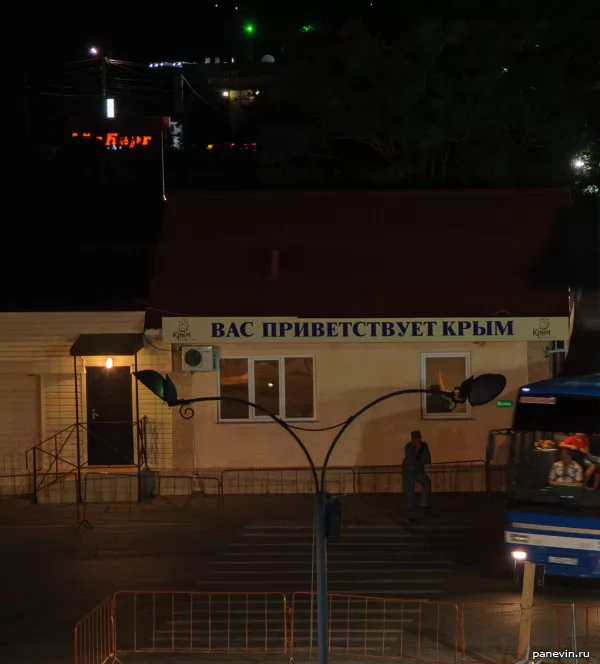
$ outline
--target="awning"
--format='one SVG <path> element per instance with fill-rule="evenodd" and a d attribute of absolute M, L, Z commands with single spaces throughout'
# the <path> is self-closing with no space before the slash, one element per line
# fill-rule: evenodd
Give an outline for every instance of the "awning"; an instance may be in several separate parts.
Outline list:
<path fill-rule="evenodd" d="M 120 334 L 86 334 L 80 335 L 70 349 L 70 355 L 79 357 L 84 356 L 129 356 L 137 354 L 143 347 L 144 343 L 144 335 L 141 333 L 122 333 Z"/>

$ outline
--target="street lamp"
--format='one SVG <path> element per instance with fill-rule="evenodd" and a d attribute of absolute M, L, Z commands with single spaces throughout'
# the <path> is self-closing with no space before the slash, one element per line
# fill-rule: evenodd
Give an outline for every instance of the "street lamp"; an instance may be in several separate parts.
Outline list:
<path fill-rule="evenodd" d="M 96 47 L 95 46 L 91 46 L 89 49 L 89 54 L 93 56 L 95 56 L 99 55 L 99 49 Z"/>
<path fill-rule="evenodd" d="M 226 401 L 240 403 L 256 409 L 269 417 L 283 428 L 296 442 L 307 459 L 313 479 L 315 490 L 316 535 L 317 603 L 318 633 L 318 664 L 327 664 L 328 656 L 328 627 L 327 604 L 328 588 L 327 583 L 326 544 L 327 532 L 326 471 L 332 453 L 340 439 L 351 424 L 368 410 L 382 402 L 394 397 L 407 394 L 437 394 L 450 398 L 453 403 L 469 403 L 473 406 L 485 405 L 498 397 L 506 387 L 506 377 L 499 374 L 484 374 L 478 377 L 470 377 L 451 392 L 427 389 L 407 389 L 390 392 L 368 403 L 353 414 L 345 421 L 329 446 L 322 466 L 320 479 L 314 462 L 308 450 L 298 435 L 289 424 L 262 406 L 240 398 L 217 396 L 186 399 L 179 399 L 176 387 L 171 379 L 153 370 L 134 371 L 136 379 L 170 407 L 179 407 L 181 418 L 192 419 L 195 413 L 190 404 L 203 402 Z"/>

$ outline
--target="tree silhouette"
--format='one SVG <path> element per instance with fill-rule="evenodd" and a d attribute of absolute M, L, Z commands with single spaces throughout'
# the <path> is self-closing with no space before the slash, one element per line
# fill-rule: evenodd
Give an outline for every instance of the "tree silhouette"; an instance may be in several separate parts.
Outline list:
<path fill-rule="evenodd" d="M 313 31 L 299 36 L 288 45 L 283 71 L 265 100 L 261 158 L 264 177 L 292 181 L 363 184 L 369 186 L 531 186 L 565 184 L 572 178 L 571 156 L 589 147 L 590 127 L 586 127 L 587 89 L 578 81 L 574 85 L 570 63 L 555 45 L 554 26 L 533 20 L 526 21 L 514 14 L 499 23 L 471 18 L 413 21 L 392 40 L 371 31 L 355 20 L 335 31 Z"/>

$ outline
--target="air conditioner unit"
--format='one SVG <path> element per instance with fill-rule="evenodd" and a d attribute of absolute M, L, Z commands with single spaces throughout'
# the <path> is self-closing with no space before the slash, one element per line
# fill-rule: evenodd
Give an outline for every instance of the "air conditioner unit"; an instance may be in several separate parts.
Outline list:
<path fill-rule="evenodd" d="M 182 364 L 183 370 L 188 371 L 210 372 L 215 371 L 215 349 L 211 346 L 203 346 L 191 347 L 184 346 L 182 349 Z"/>

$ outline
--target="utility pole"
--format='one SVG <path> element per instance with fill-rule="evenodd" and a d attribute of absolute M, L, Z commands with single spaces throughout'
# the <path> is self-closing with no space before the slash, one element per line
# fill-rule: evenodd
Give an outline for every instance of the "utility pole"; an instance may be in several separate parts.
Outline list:
<path fill-rule="evenodd" d="M 531 644 L 532 610 L 534 594 L 536 568 L 536 564 L 527 561 L 524 566 L 523 582 L 521 604 L 521 617 L 519 633 L 518 654 L 518 658 L 524 658 Z"/>
<path fill-rule="evenodd" d="M 107 92 L 107 60 L 106 56 L 102 55 L 101 58 L 101 76 L 102 96 L 104 101 L 106 100 Z"/>
<path fill-rule="evenodd" d="M 30 107 L 29 90 L 29 86 L 27 74 L 27 70 L 24 70 L 23 93 L 23 109 L 25 121 L 25 127 L 27 138 L 30 139 L 31 137 L 31 122 Z"/>

